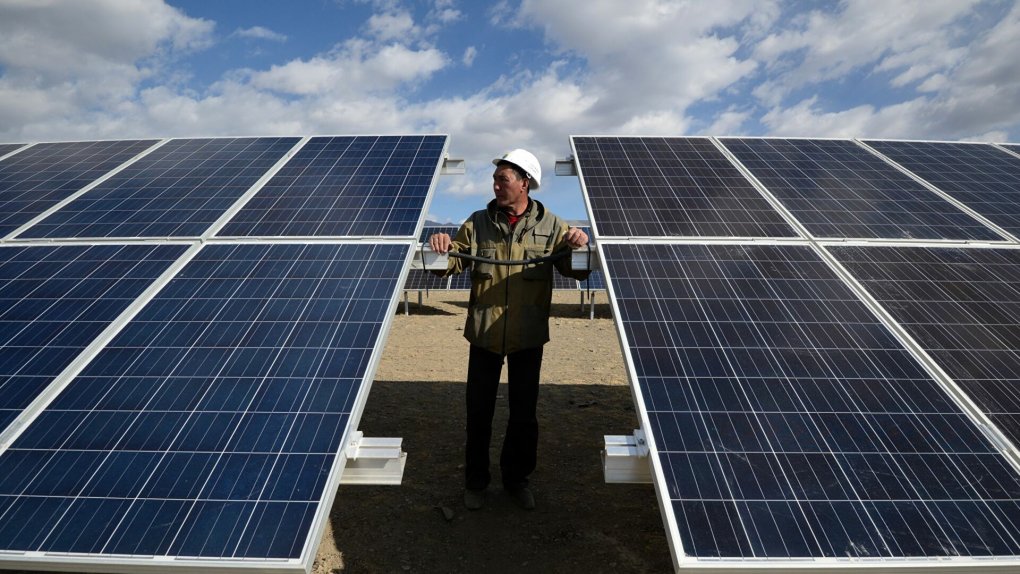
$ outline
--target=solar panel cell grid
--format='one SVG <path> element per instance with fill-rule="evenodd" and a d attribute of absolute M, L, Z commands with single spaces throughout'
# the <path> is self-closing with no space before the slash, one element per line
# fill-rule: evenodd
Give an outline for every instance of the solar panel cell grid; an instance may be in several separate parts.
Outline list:
<path fill-rule="evenodd" d="M 360 136 L 356 137 L 313 137 L 295 156 L 233 219 L 218 235 L 224 236 L 412 236 L 445 148 L 446 136 Z"/>
<path fill-rule="evenodd" d="M 836 256 L 892 314 L 1007 436 L 1015 445 L 1020 443 L 1020 346 L 1020 252 L 1009 250 L 906 248 L 896 249 L 880 247 L 843 248 L 832 250 Z"/>
<path fill-rule="evenodd" d="M 629 349 L 662 468 L 660 495 L 668 498 L 684 553 L 695 558 L 737 558 L 1011 556 L 1020 552 L 1020 541 L 1012 535 L 1020 521 L 1020 477 L 941 388 L 812 250 L 803 246 L 766 246 L 609 244 L 602 247 Z"/>
<path fill-rule="evenodd" d="M 0 460 L 0 547 L 6 550 L 227 558 L 297 558 L 308 545 L 310 529 L 384 320 L 388 315 L 409 245 L 207 245 L 24 432 Z"/>
<path fill-rule="evenodd" d="M 140 245 L 124 246 L 109 245 L 105 246 L 23 247 L 0 247 L 0 430 L 6 428 L 83 350 L 161 274 L 184 252 L 185 247 L 172 245 Z"/>
<path fill-rule="evenodd" d="M 814 236 L 828 238 L 857 238 L 1002 240 L 1000 236 L 952 204 L 853 142 L 846 140 L 823 140 L 727 138 L 721 141 L 748 170 L 799 219 Z"/>
<path fill-rule="evenodd" d="M 123 163 L 155 144 L 156 140 L 127 140 L 119 141 L 40 143 L 0 162 L 0 236 L 5 236 Z"/>
<path fill-rule="evenodd" d="M 172 140 L 23 233 L 22 238 L 102 237 L 196 237 L 201 235 L 261 177 L 300 140 L 292 138 L 233 138 Z"/>
<path fill-rule="evenodd" d="M 980 144 L 867 140 L 866 144 L 872 147 L 1012 234 L 1020 233 L 1020 203 L 1015 200 L 1020 191 L 1020 159 L 990 145 Z"/>
<path fill-rule="evenodd" d="M 768 237 L 789 237 L 797 235 L 780 215 L 707 138 L 657 138 L 573 137 L 572 141 L 590 206 L 601 236 Z"/>
<path fill-rule="evenodd" d="M 26 144 L 16 144 L 8 143 L 6 144 L 0 144 L 0 157 L 1 157 L 17 150 Z"/>

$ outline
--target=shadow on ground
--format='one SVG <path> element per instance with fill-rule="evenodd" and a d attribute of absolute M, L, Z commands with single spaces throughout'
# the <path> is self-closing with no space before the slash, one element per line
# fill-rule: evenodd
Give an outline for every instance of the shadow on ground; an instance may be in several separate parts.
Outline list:
<path fill-rule="evenodd" d="M 340 486 L 331 516 L 332 535 L 344 561 L 341 572 L 354 574 L 404 572 L 498 573 L 537 572 L 625 573 L 667 572 L 673 569 L 653 486 L 649 485 L 606 485 L 603 480 L 600 458 L 604 434 L 627 434 L 637 425 L 629 388 L 622 385 L 542 384 L 539 405 L 541 431 L 538 468 L 531 478 L 538 508 L 531 512 L 517 508 L 495 483 L 489 488 L 485 509 L 468 512 L 462 505 L 463 382 L 408 382 L 376 381 L 360 425 L 366 436 L 402 436 L 409 459 L 401 486 Z M 493 474 L 498 478 L 498 450 L 506 420 L 504 383 L 494 425 Z"/>

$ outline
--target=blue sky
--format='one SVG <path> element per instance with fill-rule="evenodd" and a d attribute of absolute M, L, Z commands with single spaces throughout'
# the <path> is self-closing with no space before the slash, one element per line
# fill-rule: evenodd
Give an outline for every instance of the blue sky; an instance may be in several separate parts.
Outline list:
<path fill-rule="evenodd" d="M 429 215 L 436 221 L 458 221 L 491 197 L 489 159 L 515 146 L 530 149 L 541 159 L 546 175 L 537 197 L 567 219 L 585 218 L 576 178 L 552 176 L 553 161 L 569 154 L 569 135 L 773 135 L 1003 141 L 1020 141 L 1020 2 L 961 0 L 859 0 L 836 2 L 792 2 L 776 0 L 521 0 L 481 3 L 458 0 L 289 0 L 0 0 L 0 142 L 200 136 L 301 134 L 446 133 L 451 136 L 451 156 L 467 159 L 468 175 L 442 178 Z"/>

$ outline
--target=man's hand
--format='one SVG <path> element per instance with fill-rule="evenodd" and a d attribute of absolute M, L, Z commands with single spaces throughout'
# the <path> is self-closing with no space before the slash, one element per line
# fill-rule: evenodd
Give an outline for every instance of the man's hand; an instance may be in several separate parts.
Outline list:
<path fill-rule="evenodd" d="M 576 249 L 584 246 L 588 243 L 589 239 L 587 235 L 579 228 L 570 227 L 564 237 L 565 240 L 570 247 Z"/>
<path fill-rule="evenodd" d="M 429 245 L 432 251 L 439 254 L 444 254 L 449 251 L 451 244 L 451 239 L 449 235 L 444 233 L 437 233 L 429 236 Z"/>

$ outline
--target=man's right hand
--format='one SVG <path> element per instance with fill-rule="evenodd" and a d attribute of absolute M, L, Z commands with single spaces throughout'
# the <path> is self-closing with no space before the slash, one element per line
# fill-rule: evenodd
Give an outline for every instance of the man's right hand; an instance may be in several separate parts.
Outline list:
<path fill-rule="evenodd" d="M 449 251 L 451 243 L 451 239 L 449 235 L 444 233 L 437 233 L 429 236 L 429 245 L 432 251 L 439 254 L 444 254 Z"/>

